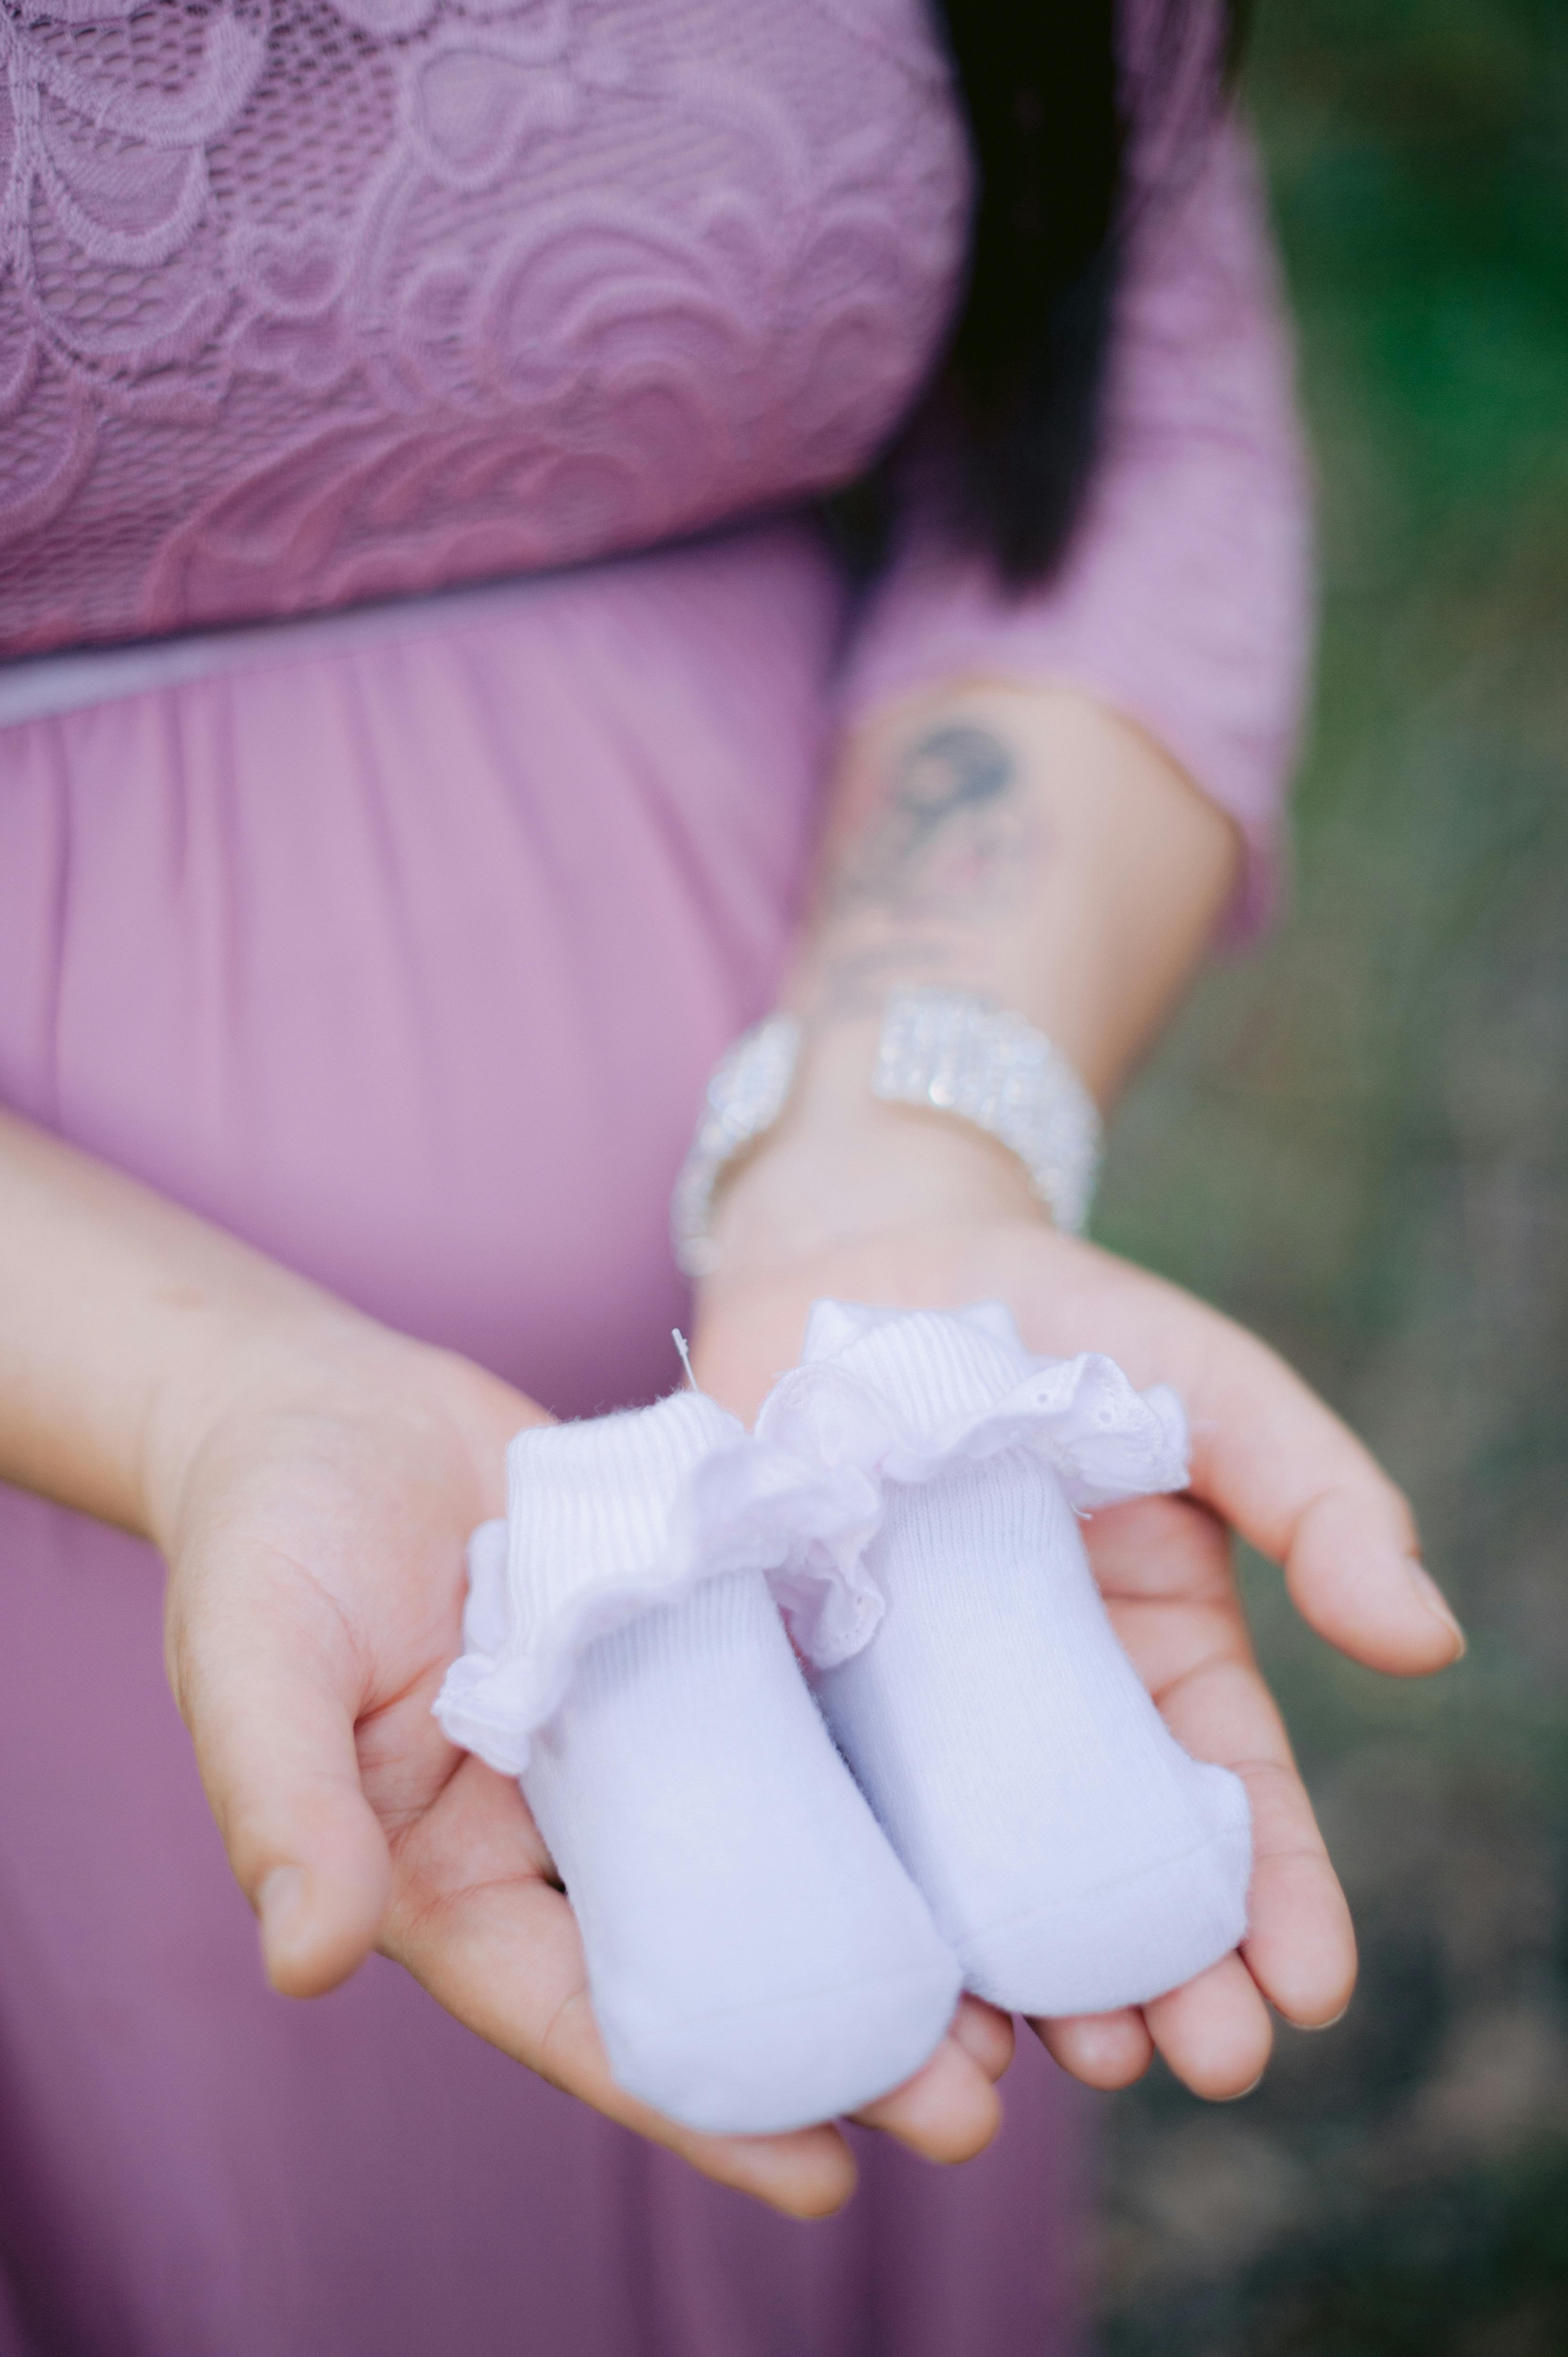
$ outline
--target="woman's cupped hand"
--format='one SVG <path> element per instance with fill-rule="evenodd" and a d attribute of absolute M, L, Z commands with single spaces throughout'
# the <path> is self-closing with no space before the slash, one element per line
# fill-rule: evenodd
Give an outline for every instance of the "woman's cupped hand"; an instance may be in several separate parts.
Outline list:
<path fill-rule="evenodd" d="M 258 1914 L 266 1969 L 277 1990 L 304 1998 L 335 1987 L 377 1948 L 406 1967 L 455 2017 L 521 2064 L 715 2178 L 797 2216 L 831 2212 L 854 2190 L 854 2161 L 836 2126 L 757 2138 L 699 2136 L 629 2100 L 611 2081 L 594 2020 L 575 1921 L 517 1784 L 449 1745 L 431 1713 L 435 1695 L 460 1644 L 466 1540 L 477 1523 L 504 1511 L 505 1448 L 519 1428 L 548 1419 L 533 1402 L 469 1362 L 329 1308 L 240 1333 L 181 1394 L 161 1399 L 148 1441 L 149 1521 L 169 1565 L 166 1641 L 170 1678 L 234 1872 Z M 965 1999 L 950 2036 L 921 2073 L 864 2116 L 932 2158 L 962 2158 L 987 2141 L 998 2115 L 993 2086 L 1012 2053 L 1008 2027 Z"/>
<path fill-rule="evenodd" d="M 1033 1216 L 918 1217 L 796 1253 L 727 1256 L 707 1288 L 696 1341 L 698 1380 L 741 1415 L 753 1415 L 778 1372 L 795 1362 L 810 1301 L 822 1296 L 890 1306 L 950 1308 L 987 1298 L 1005 1302 L 1032 1350 L 1061 1357 L 1090 1350 L 1110 1353 L 1139 1386 L 1167 1382 L 1185 1402 L 1192 1430 L 1192 1480 L 1185 1496 L 1142 1501 L 1095 1514 L 1086 1532 L 1090 1557 L 1117 1632 L 1173 1733 L 1192 1755 L 1233 1769 L 1249 1790 L 1255 1839 L 1249 1932 L 1240 1948 L 1188 1984 L 1138 2009 L 1033 2025 L 1058 2062 L 1090 2085 L 1110 2090 L 1135 2080 L 1156 2051 L 1198 2095 L 1223 2100 L 1247 2093 L 1266 2069 L 1274 2013 L 1302 2028 L 1326 2027 L 1349 2003 L 1357 1967 L 1353 1927 L 1278 1712 L 1255 1662 L 1230 1560 L 1233 1532 L 1281 1566 L 1295 1608 L 1319 1635 L 1349 1657 L 1386 1674 L 1420 1676 L 1447 1666 L 1464 1649 L 1458 1626 L 1421 1564 L 1412 1516 L 1404 1498 L 1358 1439 L 1262 1341 L 1175 1286 Z"/>

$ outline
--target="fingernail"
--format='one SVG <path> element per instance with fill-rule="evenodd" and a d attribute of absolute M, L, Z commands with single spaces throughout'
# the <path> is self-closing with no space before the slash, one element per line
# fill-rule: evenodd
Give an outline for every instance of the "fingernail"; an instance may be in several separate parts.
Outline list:
<path fill-rule="evenodd" d="M 264 1945 L 270 1950 L 280 1941 L 286 1942 L 290 1930 L 300 1911 L 306 1897 L 306 1875 L 298 1866 L 284 1865 L 270 1870 L 258 1890 L 257 1906 Z"/>
<path fill-rule="evenodd" d="M 1406 1569 L 1416 1596 L 1425 1609 L 1437 1619 L 1451 1634 L 1455 1647 L 1451 1659 L 1456 1662 L 1466 1652 L 1466 1641 L 1463 1630 L 1440 1590 L 1418 1558 L 1409 1557 L 1406 1561 Z"/>
<path fill-rule="evenodd" d="M 1255 2079 L 1246 2086 L 1230 2095 L 1220 2099 L 1228 2103 L 1239 2103 L 1252 2094 L 1262 2084 L 1265 2073 L 1261 2072 Z"/>
<path fill-rule="evenodd" d="M 1318 2034 L 1331 2029 L 1343 2021 L 1349 2010 L 1350 2003 L 1348 1999 L 1335 2015 L 1321 2022 L 1294 2022 L 1292 2027 L 1309 2034 Z"/>

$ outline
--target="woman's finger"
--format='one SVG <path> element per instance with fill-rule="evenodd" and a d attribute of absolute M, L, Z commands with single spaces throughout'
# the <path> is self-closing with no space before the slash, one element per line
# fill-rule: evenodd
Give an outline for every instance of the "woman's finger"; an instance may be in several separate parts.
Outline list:
<path fill-rule="evenodd" d="M 1190 1750 L 1232 1770 L 1246 1786 L 1251 1817 L 1252 1867 L 1248 1901 L 1249 1929 L 1240 1953 L 1264 1996 L 1284 2018 L 1300 2028 L 1319 2028 L 1338 2018 L 1349 2002 L 1357 1972 L 1357 1949 L 1351 1915 L 1294 1763 L 1280 1713 L 1255 1671 L 1240 1663 L 1218 1663 L 1161 1700 L 1170 1726 Z"/>
<path fill-rule="evenodd" d="M 1155 2044 L 1174 2074 L 1194 2093 L 1210 2101 L 1231 2100 L 1251 2090 L 1263 2074 L 1272 2048 L 1273 2029 L 1268 2009 L 1245 1964 L 1234 1953 L 1178 1989 L 1144 2006 L 1144 2018 Z"/>
<path fill-rule="evenodd" d="M 1288 1588 L 1298 1609 L 1312 1627 L 1352 1657 L 1387 1674 L 1421 1675 L 1449 1666 L 1466 1652 L 1466 1641 L 1458 1621 L 1419 1558 L 1402 1498 L 1391 1504 L 1380 1526 L 1369 1503 L 1366 1486 L 1347 1478 L 1307 1497 L 1291 1519 L 1283 1557 Z"/>
<path fill-rule="evenodd" d="M 1283 1566 L 1292 1598 L 1311 1627 L 1348 1654 L 1387 1674 L 1425 1674 L 1447 1665 L 1464 1650 L 1459 1626 L 1420 1562 L 1413 1518 L 1406 1500 L 1357 1438 L 1283 1362 L 1250 1334 L 1202 1312 L 1208 1340 L 1187 1402 L 1193 1430 L 1192 1490 L 1263 1552 Z"/>
<path fill-rule="evenodd" d="M 1155 1701 L 1199 1669 L 1220 1660 L 1251 1664 L 1251 1640 L 1232 1575 L 1229 1535 L 1210 1512 L 1187 1498 L 1155 1497 L 1123 1504 L 1092 1516 L 1085 1534 L 1090 1560 L 1120 1642 Z"/>
<path fill-rule="evenodd" d="M 1016 2041 L 1011 2017 L 998 2007 L 968 1993 L 961 1997 L 950 2034 L 978 2064 L 993 2083 L 999 2082 L 1012 2063 Z"/>
<path fill-rule="evenodd" d="M 1001 2124 L 1002 2107 L 992 2076 L 955 2037 L 950 2034 L 918 2072 L 902 2085 L 866 2106 L 855 2115 L 860 2124 L 881 2130 L 929 2160 L 951 2164 L 972 2158 L 991 2142 Z"/>
<path fill-rule="evenodd" d="M 1083 1530 L 1097 1582 L 1107 1600 L 1179 1606 L 1184 1612 L 1217 1610 L 1240 1621 L 1231 1566 L 1229 1534 L 1215 1515 L 1189 1497 L 1161 1494 L 1134 1500 L 1095 1512 Z"/>
<path fill-rule="evenodd" d="M 1390 1674 L 1427 1674 L 1457 1659 L 1465 1642 L 1452 1614 L 1421 1565 L 1410 1505 L 1362 1444 L 1264 1343 L 1184 1292 L 1086 1244 L 1063 1260 L 1058 1242 L 1052 1262 L 1053 1290 L 1034 1322 L 1046 1347 L 1108 1350 L 1141 1383 L 1166 1380 L 1183 1397 L 1192 1429 L 1193 1492 L 1259 1549 L 1283 1566 L 1294 1604 L 1314 1630 L 1354 1658 Z"/>
<path fill-rule="evenodd" d="M 292 1996 L 319 1995 L 347 1978 L 376 1944 L 391 1890 L 391 1866 L 385 1838 L 361 1789 L 354 1733 L 354 1674 L 339 1622 L 306 1583 L 284 1573 L 261 1548 L 249 1565 L 234 1560 L 245 1543 L 220 1538 L 202 1544 L 223 1549 L 222 1610 L 203 1609 L 204 1570 L 199 1559 L 181 1564 L 180 1610 L 171 1614 L 167 1648 L 170 1683 L 193 1739 L 201 1779 L 236 1877 L 260 1918 L 265 1967 L 274 1987 Z"/>
<path fill-rule="evenodd" d="M 1339 2018 L 1351 2000 L 1357 1972 L 1357 1948 L 1351 1913 L 1319 1834 L 1307 1795 L 1294 1771 L 1262 1760 L 1237 1766 L 1249 1792 L 1253 1825 L 1253 1870 L 1249 1900 L 1249 1929 L 1240 1952 L 1260 1989 L 1279 2013 L 1298 2028 L 1321 2029 Z"/>
<path fill-rule="evenodd" d="M 1240 1776 L 1248 1790 L 1252 1823 L 1253 1862 L 1244 1957 L 1267 2000 L 1298 2027 L 1319 2027 L 1337 2018 L 1348 2002 L 1357 1967 L 1351 1918 L 1295 1767 L 1283 1718 L 1254 1665 L 1230 1574 L 1225 1535 L 1209 1513 L 1177 1501 L 1149 1501 L 1096 1519 L 1090 1534 L 1097 1574 L 1110 1591 L 1118 1631 L 1176 1738 L 1192 1756 L 1220 1764 Z"/>
<path fill-rule="evenodd" d="M 800 2219 L 825 2216 L 842 2206 L 854 2188 L 855 2166 L 842 2134 L 827 2126 L 774 2136 L 714 2136 L 691 2130 L 628 2097 L 612 2080 L 590 2005 L 578 1930 L 566 1899 L 542 1878 L 542 1848 L 515 1787 L 475 1760 L 465 1759 L 435 1803 L 398 1842 L 394 1890 L 381 1943 L 448 2011 L 502 2051 L 602 2114 L 679 2155 L 703 2174 Z"/>
<path fill-rule="evenodd" d="M 1294 1761 L 1283 1720 L 1262 1679 L 1246 1661 L 1216 1656 L 1192 1669 L 1155 1696 L 1172 1731 L 1189 1752 L 1238 1773 L 1247 1789 L 1252 1826 L 1252 1870 L 1248 1900 L 1249 1930 L 1241 1953 L 1264 1996 L 1284 2018 L 1300 2027 L 1321 2027 L 1337 2017 L 1348 2003 L 1356 1974 L 1356 1946 L 1350 1915 Z"/>
<path fill-rule="evenodd" d="M 1133 2007 L 1103 2014 L 1033 2021 L 1030 2026 L 1059 2066 L 1088 2087 L 1112 2093 L 1131 2084 L 1143 2075 L 1153 2060 L 1155 2046 L 1142 2012 Z"/>

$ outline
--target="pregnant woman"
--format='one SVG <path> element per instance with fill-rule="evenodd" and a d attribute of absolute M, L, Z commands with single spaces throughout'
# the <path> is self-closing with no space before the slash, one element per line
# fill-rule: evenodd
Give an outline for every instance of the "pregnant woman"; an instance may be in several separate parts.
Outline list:
<path fill-rule="evenodd" d="M 1214 936 L 1259 914 L 1302 668 L 1305 529 L 1285 351 L 1253 174 L 1222 98 L 1224 26 L 1204 7 L 926 6 L 915 0 L 35 0 L 0 11 L 0 2350 L 7 2357 L 1011 2357 L 1074 2345 L 1079 2113 L 1033 2038 L 997 2103 L 1011 2028 L 971 2000 L 927 2069 L 851 2130 L 705 2139 L 638 2109 L 607 2079 L 570 1911 L 515 1786 L 446 1746 L 429 1706 L 458 1644 L 466 1534 L 499 1507 L 503 1443 L 524 1423 L 651 1398 L 677 1380 L 669 1329 L 691 1319 L 702 1379 L 743 1412 L 796 1355 L 810 1299 L 1009 1304 L 1035 1350 L 1100 1349 L 1184 1394 L 1197 1437 L 1193 1495 L 1107 1512 L 1090 1536 L 1122 1634 L 1183 1743 L 1248 1778 L 1257 1859 L 1246 1948 L 1144 2010 L 1037 2026 L 1067 2074 L 1121 2085 L 1158 2049 L 1198 2093 L 1234 2095 L 1264 2068 L 1270 2014 L 1326 2022 L 1349 1993 L 1349 1927 L 1229 1586 L 1228 1524 L 1278 1560 L 1315 1628 L 1380 1669 L 1436 1669 L 1461 1641 L 1419 1566 L 1404 1505 L 1352 1438 L 1262 1346 L 1195 1302 L 1052 1227 L 1012 1155 L 974 1124 L 875 1101 L 869 1082 L 889 994 L 915 983 L 984 996 L 1041 1029 L 1106 1105 Z M 667 1205 L 712 1062 L 742 1028 L 783 1003 L 804 1027 L 786 1114 L 720 1191 L 694 1308 L 671 1255 Z M 873 509 L 882 548 L 851 568 L 845 516 Z"/>

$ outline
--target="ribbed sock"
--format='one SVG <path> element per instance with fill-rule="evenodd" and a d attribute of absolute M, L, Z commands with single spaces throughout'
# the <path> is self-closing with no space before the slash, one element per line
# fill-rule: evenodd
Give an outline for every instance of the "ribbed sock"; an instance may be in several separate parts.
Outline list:
<path fill-rule="evenodd" d="M 437 1706 L 450 1735 L 520 1778 L 579 1920 L 593 2003 L 615 2079 L 629 2093 L 694 2128 L 730 2133 L 778 2132 L 851 2112 L 911 2076 L 941 2040 L 960 1993 L 957 1964 L 833 1747 L 802 1677 L 756 1556 L 768 1551 L 754 1530 L 739 1550 L 748 1567 L 716 1569 L 692 1513 L 693 1474 L 716 1450 L 746 1444 L 733 1418 L 689 1392 L 646 1411 L 521 1434 L 510 1450 L 510 1527 L 489 1524 L 470 1547 L 469 1648 Z"/>
<path fill-rule="evenodd" d="M 897 1317 L 823 1304 L 809 1336 L 802 1376 L 815 1366 L 873 1392 L 901 1437 L 883 1448 L 884 1519 L 864 1558 L 886 1608 L 868 1644 L 816 1677 L 817 1695 L 841 1749 L 979 1996 L 1029 2015 L 1092 2013 L 1145 2000 L 1180 1985 L 1229 1952 L 1243 1934 L 1251 1855 L 1248 1802 L 1236 1776 L 1190 1758 L 1170 1735 L 1116 1638 L 1088 1564 L 1070 1496 L 1091 1502 L 1181 1484 L 1186 1435 L 1170 1395 L 1138 1395 L 1106 1359 L 1056 1363 L 1029 1359 L 998 1311 Z M 788 1421 L 765 1410 L 759 1431 Z"/>

